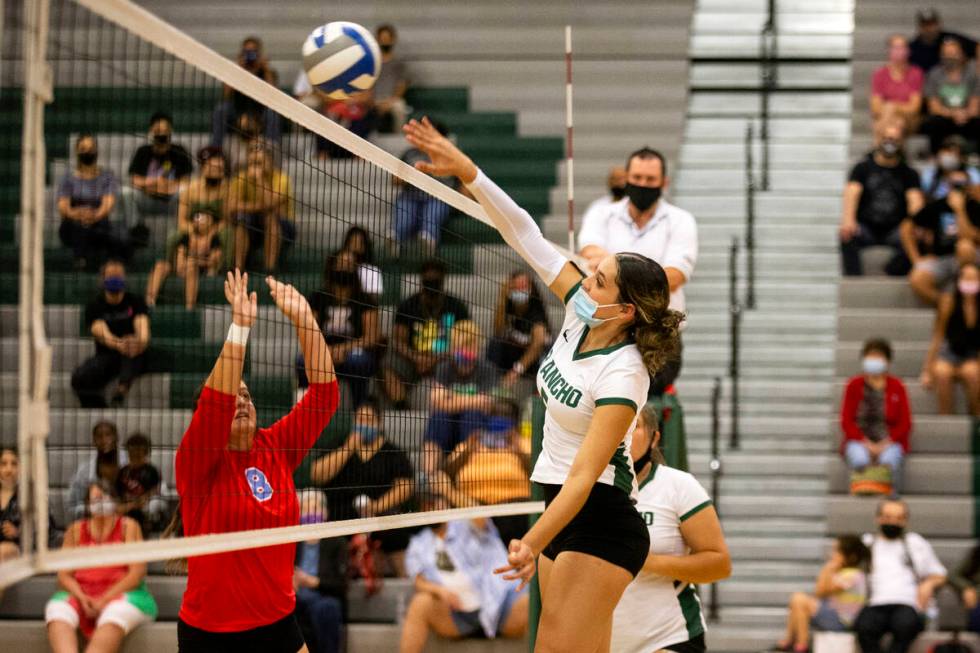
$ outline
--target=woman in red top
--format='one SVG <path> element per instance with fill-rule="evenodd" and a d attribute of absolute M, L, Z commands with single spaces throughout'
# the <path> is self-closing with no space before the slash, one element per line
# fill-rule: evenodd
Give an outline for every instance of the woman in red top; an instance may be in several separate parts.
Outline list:
<path fill-rule="evenodd" d="M 180 444 L 175 461 L 177 489 L 180 496 L 184 532 L 187 536 L 298 525 L 299 511 L 292 474 L 332 418 L 338 403 L 338 389 L 330 353 L 306 299 L 294 287 L 266 278 L 274 304 L 293 323 L 307 367 L 310 389 L 290 413 L 268 428 L 257 428 L 255 407 L 242 375 L 248 332 L 257 317 L 257 295 L 247 290 L 248 276 L 237 271 L 225 281 L 225 295 L 232 308 L 232 325 L 218 360 L 206 382 L 190 424 Z M 307 650 L 295 616 L 295 594 L 293 586 L 294 543 L 189 558 L 188 580 L 179 615 L 178 644 L 180 653 L 227 652 L 295 653 Z"/>
<path fill-rule="evenodd" d="M 888 62 L 873 73 L 871 83 L 870 107 L 873 120 L 891 120 L 897 118 L 904 121 L 906 133 L 913 133 L 917 130 L 922 104 L 923 70 L 909 63 L 909 47 L 907 39 L 903 36 L 896 34 L 888 38 Z"/>

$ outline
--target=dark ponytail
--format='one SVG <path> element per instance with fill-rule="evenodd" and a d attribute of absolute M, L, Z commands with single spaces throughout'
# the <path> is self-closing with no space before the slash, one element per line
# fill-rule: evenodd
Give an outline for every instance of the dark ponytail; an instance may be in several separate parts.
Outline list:
<path fill-rule="evenodd" d="M 629 331 L 643 358 L 644 363 L 651 375 L 657 374 L 670 360 L 679 357 L 680 347 L 679 328 L 685 317 L 682 313 L 669 308 L 670 294 L 669 283 L 662 267 L 648 257 L 632 252 L 616 254 L 618 266 L 617 283 L 622 301 L 636 306 L 636 315 Z"/>

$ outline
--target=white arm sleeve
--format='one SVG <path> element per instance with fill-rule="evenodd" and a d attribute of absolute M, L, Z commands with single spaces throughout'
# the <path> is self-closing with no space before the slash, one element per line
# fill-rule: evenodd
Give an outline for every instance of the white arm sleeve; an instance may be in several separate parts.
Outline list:
<path fill-rule="evenodd" d="M 479 169 L 476 178 L 467 187 L 486 212 L 495 227 L 506 241 L 535 271 L 544 282 L 550 286 L 568 260 L 549 242 L 545 239 L 538 226 L 527 212 L 516 204 L 512 199 Z"/>

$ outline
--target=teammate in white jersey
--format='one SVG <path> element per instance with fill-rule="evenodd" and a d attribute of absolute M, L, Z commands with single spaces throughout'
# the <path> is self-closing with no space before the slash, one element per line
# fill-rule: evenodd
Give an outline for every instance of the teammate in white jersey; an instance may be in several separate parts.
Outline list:
<path fill-rule="evenodd" d="M 665 271 L 651 259 L 630 252 L 603 258 L 595 274 L 587 277 L 545 239 L 531 217 L 478 169 L 472 161 L 424 120 L 411 122 L 404 128 L 408 141 L 428 155 L 431 162 L 415 163 L 418 169 L 436 176 L 456 176 L 466 185 L 503 237 L 567 306 L 565 321 L 536 379 L 546 405 L 543 449 L 531 478 L 543 486 L 547 509 L 523 538 L 509 542 L 508 566 L 497 570 L 506 579 L 521 579 L 521 589 L 538 570 L 542 608 L 535 648 L 538 653 L 580 651 L 589 653 L 609 650 L 613 611 L 626 587 L 644 565 L 649 549 L 649 533 L 632 503 L 636 482 L 628 450 L 638 408 L 645 403 L 650 375 L 660 369 L 668 357 L 675 354 L 679 343 L 677 331 L 683 315 L 669 308 L 669 287 Z"/>
<path fill-rule="evenodd" d="M 650 549 L 642 570 L 625 591 L 614 613 L 611 650 L 621 653 L 651 653 L 661 651 L 680 653 L 704 653 L 706 625 L 694 584 L 714 582 L 726 578 L 731 572 L 731 561 L 717 514 L 707 493 L 691 474 L 666 466 L 659 449 L 660 434 L 655 409 L 648 404 L 641 411 L 633 436 L 631 452 L 635 461 L 640 485 L 636 506 L 650 533 Z"/>

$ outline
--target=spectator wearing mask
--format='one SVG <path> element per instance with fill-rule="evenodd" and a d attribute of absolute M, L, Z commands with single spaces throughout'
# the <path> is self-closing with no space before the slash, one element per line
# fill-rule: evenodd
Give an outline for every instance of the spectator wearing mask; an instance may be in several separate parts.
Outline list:
<path fill-rule="evenodd" d="M 945 198 L 932 201 L 926 204 L 924 208 L 903 223 L 901 230 L 903 245 L 913 265 L 909 278 L 911 287 L 918 297 L 928 304 L 936 306 L 942 292 L 956 277 L 960 264 L 977 261 L 976 243 L 980 235 L 980 204 L 965 191 L 970 179 L 965 171 L 959 170 L 949 174 L 947 180 L 951 189 Z M 917 230 L 925 235 L 925 241 L 920 247 L 915 234 Z"/>
<path fill-rule="evenodd" d="M 611 206 L 623 200 L 626 195 L 627 172 L 625 166 L 617 165 L 610 168 L 606 182 L 608 190 L 608 194 L 593 201 L 588 206 L 583 217 L 582 224 L 590 224 L 602 220 L 602 216 L 609 210 Z"/>
<path fill-rule="evenodd" d="M 114 488 L 119 468 L 129 464 L 128 452 L 119 448 L 117 427 L 113 422 L 101 421 L 94 425 L 92 432 L 92 441 L 94 450 L 87 458 L 83 456 L 69 484 L 67 512 L 68 522 L 84 517 L 86 496 L 89 486 L 93 483 L 101 481 L 107 482 L 109 488 Z"/>
<path fill-rule="evenodd" d="M 870 108 L 873 121 L 901 119 L 907 126 L 910 132 L 916 131 L 922 108 L 922 89 L 924 81 L 924 72 L 919 68 L 909 64 L 909 42 L 904 36 L 896 34 L 888 38 L 888 62 L 873 73 L 871 84 Z"/>
<path fill-rule="evenodd" d="M 946 198 L 951 188 L 949 177 L 954 173 L 962 171 L 966 173 L 969 186 L 980 186 L 980 172 L 976 167 L 966 164 L 963 153 L 967 143 L 959 136 L 952 136 L 945 139 L 936 154 L 935 162 L 925 165 L 921 170 L 921 178 L 922 188 L 927 201 Z"/>
<path fill-rule="evenodd" d="M 967 140 L 975 150 L 980 139 L 980 84 L 975 66 L 968 65 L 961 43 L 955 39 L 947 38 L 942 42 L 941 65 L 930 71 L 926 79 L 924 93 L 927 100 L 928 117 L 922 125 L 922 132 L 929 137 L 931 152 L 937 153 L 946 137 L 957 134 Z"/>
<path fill-rule="evenodd" d="M 977 296 L 980 291 L 980 271 L 976 263 L 968 263 L 959 268 L 955 288 L 950 292 L 943 294 L 939 301 L 932 337 L 920 379 L 923 386 L 935 390 L 939 414 L 952 414 L 954 405 L 954 382 L 959 380 L 963 384 L 969 410 L 974 417 L 980 417 L 980 363 L 977 358 L 980 351 L 980 319 Z"/>
<path fill-rule="evenodd" d="M 844 275 L 859 276 L 863 274 L 861 251 L 868 246 L 890 246 L 895 252 L 886 266 L 886 272 L 890 275 L 900 276 L 908 273 L 909 263 L 903 248 L 899 229 L 902 221 L 922 208 L 923 202 L 918 173 L 906 164 L 903 154 L 904 136 L 901 125 L 896 120 L 876 124 L 876 148 L 852 168 L 844 193 L 842 215 L 839 231 Z"/>
<path fill-rule="evenodd" d="M 810 629 L 827 632 L 848 632 L 867 599 L 867 574 L 870 551 L 857 535 L 844 535 L 836 538 L 830 558 L 822 567 L 817 578 L 814 596 L 799 592 L 792 595 L 789 602 L 786 633 L 774 650 L 799 653 L 810 653 Z"/>
<path fill-rule="evenodd" d="M 45 615 L 49 645 L 54 653 L 71 653 L 79 650 L 77 635 L 79 630 L 88 642 L 86 650 L 113 653 L 120 650 L 125 637 L 140 625 L 153 621 L 157 615 L 157 605 L 145 585 L 146 563 L 132 563 L 105 567 L 61 571 L 57 574 L 59 589 L 46 604 Z M 84 516 L 70 526 L 65 534 L 63 549 L 110 544 L 138 542 L 142 540 L 138 524 L 127 517 L 117 515 L 117 504 L 108 485 L 93 482 L 86 490 Z"/>
<path fill-rule="evenodd" d="M 132 519 L 140 526 L 141 532 L 145 535 L 163 525 L 166 518 L 166 503 L 161 496 L 163 483 L 159 470 L 149 462 L 151 443 L 148 437 L 140 433 L 136 433 L 126 438 L 125 447 L 129 462 L 120 469 L 116 479 L 115 492 L 120 501 L 119 512 Z"/>
<path fill-rule="evenodd" d="M 339 253 L 349 252 L 356 262 L 358 277 L 363 291 L 378 301 L 383 293 L 383 278 L 380 268 L 376 265 L 372 240 L 369 233 L 363 227 L 351 226 L 345 234 Z"/>
<path fill-rule="evenodd" d="M 533 379 L 537 372 L 539 361 L 550 338 L 550 329 L 544 304 L 540 293 L 530 274 L 523 270 L 514 270 L 501 286 L 494 318 L 494 336 L 488 344 L 487 357 L 502 375 L 501 384 L 506 387 L 512 387 L 520 379 Z"/>
<path fill-rule="evenodd" d="M 862 374 L 852 377 L 847 384 L 841 409 L 840 421 L 843 434 L 841 453 L 850 469 L 860 471 L 873 464 L 885 465 L 892 470 L 892 493 L 897 496 L 900 492 L 903 460 L 909 449 L 909 438 L 912 427 L 910 406 L 905 386 L 899 378 L 887 373 L 892 359 L 892 347 L 886 340 L 873 338 L 865 342 L 862 351 Z"/>
<path fill-rule="evenodd" d="M 115 232 L 109 218 L 116 204 L 119 187 L 117 178 L 111 171 L 97 165 L 98 149 L 95 137 L 90 134 L 82 134 L 75 140 L 76 166 L 62 178 L 57 190 L 57 209 L 61 219 L 59 237 L 62 243 L 73 251 L 76 270 L 86 270 L 99 266 L 108 256 L 123 257 L 127 254 L 124 241 Z"/>
<path fill-rule="evenodd" d="M 452 208 L 443 201 L 412 185 L 406 183 L 398 177 L 393 177 L 393 181 L 400 189 L 393 208 L 393 223 L 396 243 L 403 246 L 418 236 L 423 251 L 428 255 L 434 255 L 441 238 L 441 229 Z M 416 147 L 410 147 L 403 153 L 401 159 L 407 164 L 413 166 L 420 162 L 427 162 L 429 157 Z M 456 177 L 436 177 L 436 179 L 450 188 L 457 188 Z M 448 131 L 445 125 L 437 120 L 432 124 L 441 135 L 446 136 Z"/>
<path fill-rule="evenodd" d="M 406 567 L 416 589 L 404 618 L 399 653 L 422 653 L 431 632 L 446 639 L 479 638 L 522 638 L 527 631 L 529 596 L 527 589 L 515 593 L 511 584 L 491 572 L 495 569 L 506 565 L 507 551 L 492 522 L 486 519 L 448 522 L 424 529 L 412 538 L 407 554 Z M 433 508 L 444 508 L 449 506 L 437 505 Z"/>
<path fill-rule="evenodd" d="M 294 576 L 297 616 L 311 653 L 336 653 L 341 651 L 341 636 L 346 611 L 349 555 L 347 538 L 342 537 L 318 539 L 297 543 Z M 298 492 L 300 511 L 300 524 L 305 525 L 327 522 L 328 517 L 327 502 L 322 491 L 314 489 L 305 489 Z"/>
<path fill-rule="evenodd" d="M 295 241 L 296 235 L 295 218 L 290 178 L 286 173 L 274 166 L 270 155 L 263 147 L 252 147 L 248 152 L 246 165 L 231 183 L 229 193 L 229 211 L 235 222 L 234 264 L 236 268 L 245 269 L 255 242 L 262 242 L 264 270 L 272 273 L 278 264 L 283 241 L 290 243 Z"/>
<path fill-rule="evenodd" d="M 895 653 L 906 653 L 924 627 L 926 613 L 934 608 L 933 598 L 936 590 L 946 582 L 946 570 L 937 557 L 932 547 L 921 535 L 907 530 L 909 515 L 908 505 L 898 500 L 885 500 L 879 504 L 876 518 L 879 534 L 865 534 L 863 541 L 871 550 L 868 603 L 857 617 L 854 627 L 862 653 L 880 653 L 882 636 L 890 633 L 893 639 L 889 651 Z"/>
<path fill-rule="evenodd" d="M 137 211 L 140 216 L 151 215 L 172 215 L 176 209 L 180 186 L 188 180 L 193 170 L 193 163 L 189 154 L 182 146 L 172 141 L 173 131 L 173 119 L 168 113 L 158 112 L 152 115 L 149 122 L 149 142 L 139 147 L 131 160 L 128 171 L 131 186 L 135 191 L 135 202 Z"/>
<path fill-rule="evenodd" d="M 309 299 L 310 306 L 329 346 L 334 365 L 340 379 L 348 382 L 354 407 L 363 404 L 367 397 L 369 383 L 376 373 L 378 357 L 377 350 L 380 340 L 378 306 L 375 299 L 362 291 L 353 253 L 341 252 L 332 255 L 327 259 L 321 288 L 312 294 Z M 300 355 L 298 374 L 300 387 L 305 389 L 308 385 L 302 359 Z"/>
<path fill-rule="evenodd" d="M 326 488 L 329 514 L 336 521 L 397 513 L 412 496 L 414 472 L 406 453 L 395 445 L 386 441 L 383 429 L 383 415 L 377 400 L 370 399 L 356 409 L 352 430 L 344 444 L 313 462 L 310 469 L 312 483 Z M 404 552 L 409 537 L 403 529 L 380 531 L 375 537 L 381 541 L 381 549 L 400 576 L 404 576 Z"/>
<path fill-rule="evenodd" d="M 103 265 L 101 272 L 102 290 L 85 308 L 85 322 L 95 342 L 96 354 L 82 363 L 72 374 L 72 386 L 83 408 L 106 408 L 104 390 L 110 380 L 117 377 L 117 382 L 109 404 L 116 408 L 122 405 L 135 379 L 143 373 L 145 365 L 145 353 L 151 338 L 149 314 L 143 298 L 126 290 L 126 269 L 120 261 L 109 261 Z"/>
<path fill-rule="evenodd" d="M 222 147 L 229 127 L 237 124 L 242 114 L 249 113 L 261 124 L 266 138 L 274 143 L 280 141 L 281 123 L 278 113 L 225 84 L 223 91 L 223 100 L 212 113 L 212 123 L 211 146 Z M 237 62 L 239 66 L 274 87 L 278 85 L 278 74 L 271 66 L 264 52 L 261 40 L 253 35 L 243 39 Z"/>
<path fill-rule="evenodd" d="M 438 362 L 449 352 L 450 331 L 457 322 L 469 319 L 470 314 L 466 305 L 461 299 L 443 292 L 446 273 L 445 265 L 438 260 L 430 259 L 421 265 L 421 290 L 399 303 L 394 323 L 394 330 L 384 366 L 384 381 L 387 394 L 397 409 L 406 409 L 408 405 L 405 384 L 417 382 L 432 375 Z"/>
<path fill-rule="evenodd" d="M 381 63 L 381 71 L 374 85 L 374 110 L 379 131 L 383 133 L 399 133 L 406 120 L 408 109 L 405 98 L 408 87 L 408 79 L 405 64 L 399 56 L 395 54 L 398 38 L 397 31 L 392 24 L 381 24 L 376 29 L 375 35 L 382 56 Z"/>
<path fill-rule="evenodd" d="M 960 593 L 962 603 L 968 614 L 968 630 L 975 633 L 980 633 L 980 602 L 978 602 L 978 587 L 980 587 L 980 544 L 974 547 L 957 568 L 956 572 L 950 577 L 949 584 Z"/>
<path fill-rule="evenodd" d="M 947 39 L 953 39 L 959 42 L 964 53 L 970 58 L 975 58 L 978 51 L 978 43 L 973 39 L 959 33 L 944 31 L 940 15 L 934 8 L 917 11 L 916 17 L 918 30 L 915 38 L 910 44 L 910 63 L 920 68 L 924 73 L 928 73 L 940 63 L 941 44 Z"/>

